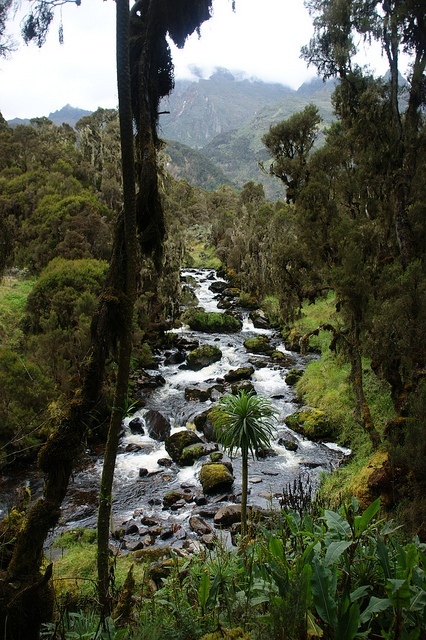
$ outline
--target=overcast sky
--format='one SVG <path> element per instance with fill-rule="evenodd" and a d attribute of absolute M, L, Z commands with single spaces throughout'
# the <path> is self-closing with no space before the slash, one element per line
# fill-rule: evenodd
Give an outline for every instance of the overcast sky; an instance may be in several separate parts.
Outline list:
<path fill-rule="evenodd" d="M 82 0 L 81 6 L 65 5 L 62 10 L 64 45 L 59 45 L 58 38 L 59 12 L 45 44 L 40 50 L 34 45 L 25 46 L 19 39 L 19 18 L 15 22 L 19 47 L 8 60 L 0 60 L 0 110 L 6 119 L 41 116 L 57 110 L 67 104 L 89 110 L 99 107 L 109 108 L 117 106 L 115 66 L 115 2 L 111 0 Z M 236 13 L 232 11 L 231 0 L 214 0 L 212 18 L 201 27 L 201 39 L 195 34 L 187 42 L 183 50 L 172 49 L 177 79 L 191 77 L 190 68 L 194 65 L 202 69 L 204 77 L 208 77 L 216 66 L 226 67 L 232 71 L 243 71 L 247 76 L 288 85 L 296 89 L 305 81 L 315 76 L 314 68 L 307 69 L 305 62 L 300 59 L 300 47 L 308 42 L 313 33 L 310 18 L 301 0 L 236 0 Z M 380 55 L 376 55 L 374 67 L 382 73 Z"/>

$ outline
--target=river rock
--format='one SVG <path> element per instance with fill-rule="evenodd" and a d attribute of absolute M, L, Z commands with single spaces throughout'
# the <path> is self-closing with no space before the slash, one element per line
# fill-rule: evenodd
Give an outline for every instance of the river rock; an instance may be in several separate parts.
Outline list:
<path fill-rule="evenodd" d="M 247 338 L 244 342 L 244 347 L 250 352 L 258 354 L 271 355 L 274 350 L 270 344 L 270 340 L 268 336 L 262 336 L 264 335 L 251 338 Z"/>
<path fill-rule="evenodd" d="M 190 517 L 189 523 L 191 530 L 201 536 L 207 534 L 211 534 L 213 531 L 212 527 L 205 522 L 201 517 L 195 515 Z"/>
<path fill-rule="evenodd" d="M 174 351 L 174 352 L 167 354 L 164 363 L 166 365 L 182 364 L 185 360 L 185 355 L 182 351 L 178 350 Z"/>
<path fill-rule="evenodd" d="M 222 356 L 222 352 L 217 346 L 213 345 L 202 345 L 189 353 L 187 357 L 187 366 L 191 369 L 197 371 L 217 361 L 221 360 Z"/>
<path fill-rule="evenodd" d="M 225 374 L 224 378 L 226 382 L 237 382 L 243 380 L 249 380 L 254 372 L 254 368 L 251 366 L 246 366 L 244 367 L 240 367 L 235 370 L 231 370 Z"/>
<path fill-rule="evenodd" d="M 204 387 L 198 386 L 191 386 L 185 388 L 185 393 L 184 391 L 186 401 L 194 401 L 205 402 L 211 399 L 211 388 L 203 386 Z"/>
<path fill-rule="evenodd" d="M 270 329 L 270 323 L 265 314 L 262 310 L 258 309 L 253 311 L 249 314 L 249 318 L 252 320 L 254 328 L 266 329 Z"/>
<path fill-rule="evenodd" d="M 211 454 L 213 451 L 217 451 L 218 447 L 217 443 L 197 443 L 185 447 L 182 451 L 180 457 L 180 464 L 183 466 L 192 466 L 196 460 L 200 458 L 205 455 Z"/>
<path fill-rule="evenodd" d="M 242 322 L 237 318 L 232 315 L 226 313 L 214 312 L 194 311 L 188 319 L 188 323 L 192 331 L 198 331 L 210 333 L 232 333 L 240 331 L 242 328 Z"/>
<path fill-rule="evenodd" d="M 252 394 L 255 395 L 256 393 L 255 389 L 253 385 L 250 381 L 246 380 L 241 380 L 241 381 L 233 383 L 231 386 L 231 391 L 233 395 L 237 395 L 240 391 L 245 391 L 247 395 L 248 394 Z"/>
<path fill-rule="evenodd" d="M 213 425 L 208 416 L 209 416 L 210 409 L 196 415 L 193 419 L 194 424 L 198 432 L 202 432 L 207 441 L 214 441 L 215 437 Z"/>
<path fill-rule="evenodd" d="M 128 424 L 128 426 L 132 434 L 137 434 L 144 435 L 144 431 L 141 418 L 137 417 L 134 417 Z"/>
<path fill-rule="evenodd" d="M 170 435 L 171 427 L 169 420 L 162 415 L 159 411 L 150 409 L 146 413 L 144 417 L 149 436 L 158 441 L 163 441 Z"/>
<path fill-rule="evenodd" d="M 182 492 L 174 491 L 170 491 L 165 494 L 163 500 L 163 504 L 164 508 L 170 508 L 174 504 L 180 501 L 182 501 L 185 503 L 194 501 L 192 494 L 187 494 Z"/>
<path fill-rule="evenodd" d="M 333 436 L 334 430 L 325 412 L 319 409 L 308 406 L 304 406 L 285 418 L 285 423 L 293 430 L 314 441 L 319 441 Z"/>
<path fill-rule="evenodd" d="M 199 479 L 205 494 L 214 494 L 228 489 L 233 485 L 234 477 L 223 463 L 208 463 L 202 466 Z"/>
<path fill-rule="evenodd" d="M 223 281 L 214 281 L 216 282 L 212 282 L 208 289 L 215 293 L 221 293 L 226 289 L 228 285 L 227 282 Z"/>
<path fill-rule="evenodd" d="M 180 464 L 181 456 L 184 448 L 194 444 L 204 444 L 196 433 L 188 429 L 186 429 L 175 433 L 165 439 L 165 447 L 167 452 L 172 459 L 174 461 Z"/>
<path fill-rule="evenodd" d="M 160 386 L 164 386 L 165 382 L 166 382 L 164 378 L 161 374 L 151 375 L 145 372 L 142 372 L 135 382 L 135 390 L 148 389 L 154 389 Z"/>
<path fill-rule="evenodd" d="M 286 385 L 287 384 L 291 386 L 294 386 L 302 376 L 303 374 L 303 370 L 296 368 L 291 368 L 285 378 Z"/>
<path fill-rule="evenodd" d="M 229 527 L 233 524 L 241 521 L 241 505 L 228 505 L 219 508 L 214 517 L 214 522 L 215 526 L 220 527 Z"/>

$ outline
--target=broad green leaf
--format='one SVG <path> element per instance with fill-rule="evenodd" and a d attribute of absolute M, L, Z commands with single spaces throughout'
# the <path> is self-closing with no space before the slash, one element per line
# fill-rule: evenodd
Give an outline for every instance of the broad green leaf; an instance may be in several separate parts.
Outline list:
<path fill-rule="evenodd" d="M 324 519 L 330 532 L 336 533 L 342 538 L 347 538 L 351 535 L 351 531 L 349 523 L 345 520 L 338 513 L 329 510 L 325 510 L 324 515 Z"/>
<path fill-rule="evenodd" d="M 354 602 L 364 597 L 370 591 L 371 587 L 370 585 L 363 585 L 355 590 L 350 594 L 350 598 L 351 602 Z"/>
<path fill-rule="evenodd" d="M 200 605 L 204 609 L 208 599 L 210 592 L 210 577 L 207 572 L 203 572 L 201 576 L 200 585 L 198 590 L 198 594 Z"/>
<path fill-rule="evenodd" d="M 391 576 L 391 571 L 389 559 L 389 552 L 387 547 L 381 537 L 378 537 L 376 543 L 377 547 L 377 555 L 379 559 L 380 564 L 382 567 L 385 578 L 389 579 Z"/>
<path fill-rule="evenodd" d="M 373 615 L 383 612 L 391 606 L 391 601 L 387 598 L 383 599 L 372 596 L 368 605 L 361 614 L 360 621 L 362 624 L 369 621 Z"/>
<path fill-rule="evenodd" d="M 355 530 L 355 534 L 358 538 L 365 531 L 372 520 L 379 510 L 381 505 L 380 504 L 380 498 L 377 498 L 374 502 L 370 504 L 368 508 L 365 510 L 361 516 L 355 516 L 354 520 Z"/>
<path fill-rule="evenodd" d="M 312 575 L 311 579 L 312 591 L 315 606 L 320 617 L 334 629 L 337 623 L 337 607 L 335 593 L 336 576 L 328 569 L 323 566 L 316 556 L 312 563 Z"/>
<path fill-rule="evenodd" d="M 426 591 L 420 589 L 412 598 L 409 607 L 409 611 L 422 612 L 426 612 Z"/>
<path fill-rule="evenodd" d="M 335 635 L 333 640 L 352 640 L 356 636 L 360 620 L 360 611 L 358 603 L 352 603 L 350 607 L 346 611 L 343 616 L 339 619 Z"/>
<path fill-rule="evenodd" d="M 268 544 L 270 554 L 276 558 L 284 562 L 285 558 L 283 544 L 281 540 L 275 537 L 271 537 Z"/>
<path fill-rule="evenodd" d="M 411 598 L 411 593 L 409 585 L 407 580 L 397 579 L 389 579 L 385 586 L 386 592 L 391 602 L 392 606 L 398 609 L 409 607 Z"/>
<path fill-rule="evenodd" d="M 327 567 L 337 562 L 337 561 L 347 548 L 352 544 L 351 541 L 343 540 L 335 541 L 330 543 L 327 549 L 324 560 L 325 564 Z"/>

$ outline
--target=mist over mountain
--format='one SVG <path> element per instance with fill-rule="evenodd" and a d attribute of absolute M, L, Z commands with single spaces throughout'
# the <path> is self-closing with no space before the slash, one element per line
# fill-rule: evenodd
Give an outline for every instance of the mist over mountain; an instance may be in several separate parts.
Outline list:
<path fill-rule="evenodd" d="M 261 140 L 263 135 L 268 132 L 270 126 L 302 110 L 308 103 L 314 103 L 318 108 L 325 125 L 330 124 L 332 119 L 331 95 L 335 86 L 334 80 L 326 83 L 319 79 L 315 79 L 296 90 L 286 86 L 255 80 L 240 79 L 225 69 L 218 69 L 209 79 L 194 81 L 177 81 L 172 95 L 162 102 L 160 110 L 168 112 L 160 115 L 160 134 L 164 139 L 180 142 L 179 153 L 170 144 L 168 148 L 171 159 L 168 169 L 175 177 L 183 178 L 205 188 L 205 184 L 196 180 L 193 161 L 201 163 L 200 156 L 196 156 L 196 151 L 218 168 L 230 183 L 239 188 L 250 180 L 263 183 L 268 198 L 275 199 L 284 197 L 284 188 L 278 179 L 271 177 L 261 170 L 259 162 L 268 167 L 269 155 Z M 191 148 L 186 154 L 184 145 Z"/>

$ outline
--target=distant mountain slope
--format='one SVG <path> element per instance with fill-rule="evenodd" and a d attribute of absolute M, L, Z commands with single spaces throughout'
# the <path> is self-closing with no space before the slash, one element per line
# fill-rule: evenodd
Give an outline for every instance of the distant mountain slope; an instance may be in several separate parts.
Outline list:
<path fill-rule="evenodd" d="M 177 141 L 167 141 L 165 152 L 168 157 L 166 164 L 166 168 L 171 175 L 176 179 L 183 179 L 192 184 L 207 190 L 214 190 L 222 185 L 227 184 L 236 187 L 220 168 L 200 151 L 191 148 Z"/>
<path fill-rule="evenodd" d="M 262 183 L 268 198 L 273 199 L 283 198 L 285 193 L 283 186 L 278 179 L 271 177 L 261 170 L 259 163 L 263 162 L 267 169 L 270 158 L 261 140 L 271 125 L 287 118 L 313 101 L 318 108 L 326 126 L 332 121 L 331 95 L 334 88 L 334 82 L 323 83 L 319 78 L 304 84 L 297 91 L 284 86 L 255 81 L 239 80 L 222 68 L 208 79 L 195 82 L 177 82 L 167 106 L 171 113 L 160 117 L 161 135 L 169 140 L 175 140 L 186 145 L 180 149 L 179 155 L 172 158 L 174 173 L 200 186 L 191 160 L 184 148 L 192 147 L 198 149 L 210 162 L 215 164 L 232 183 L 241 188 L 249 180 Z M 161 107 L 166 109 L 166 102 Z M 174 163 L 179 163 L 179 169 Z"/>
<path fill-rule="evenodd" d="M 68 104 L 59 110 L 50 113 L 47 117 L 55 124 L 59 126 L 64 123 L 68 124 L 73 127 L 75 127 L 76 122 L 84 116 L 91 114 L 93 112 L 84 109 L 73 107 L 69 104 Z M 9 126 L 14 127 L 20 125 L 29 125 L 32 119 L 24 118 L 25 119 L 15 118 L 8 121 Z"/>
<path fill-rule="evenodd" d="M 202 79 L 193 82 L 177 81 L 173 92 L 168 98 L 162 101 L 160 111 L 167 111 L 171 113 L 160 116 L 160 133 L 164 138 L 176 140 L 194 148 L 202 148 L 217 135 L 227 131 L 240 128 L 249 122 L 264 106 L 282 101 L 295 92 L 290 88 L 282 85 L 266 83 L 261 81 L 239 80 L 227 70 L 220 68 L 208 79 Z"/>

